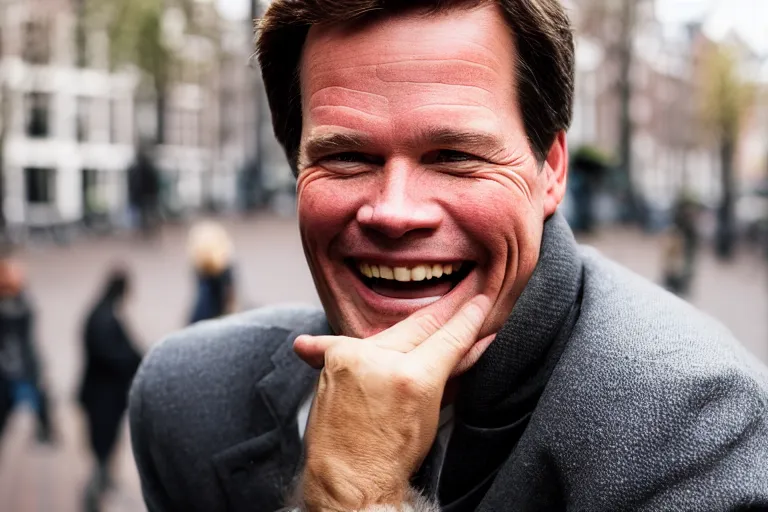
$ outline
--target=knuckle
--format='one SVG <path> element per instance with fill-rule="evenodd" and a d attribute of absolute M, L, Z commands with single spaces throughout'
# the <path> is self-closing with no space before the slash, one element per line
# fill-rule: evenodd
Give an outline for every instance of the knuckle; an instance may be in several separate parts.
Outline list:
<path fill-rule="evenodd" d="M 399 394 L 407 396 L 415 396 L 422 395 L 429 387 L 427 376 L 422 368 L 416 367 L 412 365 L 403 365 L 390 377 L 392 384 Z"/>
<path fill-rule="evenodd" d="M 325 368 L 330 371 L 337 371 L 343 369 L 350 369 L 358 366 L 360 359 L 360 351 L 356 343 L 349 341 L 344 341 L 331 347 L 326 351 L 325 358 Z"/>

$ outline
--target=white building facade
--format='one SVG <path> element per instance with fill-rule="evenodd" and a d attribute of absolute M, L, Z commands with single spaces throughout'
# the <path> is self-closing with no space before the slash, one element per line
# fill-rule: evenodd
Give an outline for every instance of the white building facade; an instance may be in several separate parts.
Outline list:
<path fill-rule="evenodd" d="M 88 67 L 79 67 L 74 35 L 75 19 L 67 3 L 62 1 L 23 1 L 5 2 L 2 6 L 0 76 L 0 89 L 5 107 L 2 120 L 5 124 L 3 142 L 3 210 L 8 224 L 32 227 L 74 223 L 91 216 L 113 216 L 123 213 L 127 200 L 125 171 L 134 158 L 133 100 L 136 77 L 131 72 L 111 73 L 107 70 L 105 37 L 90 37 Z"/>

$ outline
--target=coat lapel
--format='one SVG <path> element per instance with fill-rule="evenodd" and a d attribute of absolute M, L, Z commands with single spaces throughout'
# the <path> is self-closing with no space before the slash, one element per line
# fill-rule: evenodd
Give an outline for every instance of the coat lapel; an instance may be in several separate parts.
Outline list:
<path fill-rule="evenodd" d="M 289 491 L 301 459 L 302 444 L 298 434 L 296 415 L 301 403 L 311 391 L 319 373 L 308 366 L 295 355 L 292 348 L 293 341 L 300 334 L 321 335 L 331 333 L 324 316 L 318 315 L 297 329 L 290 333 L 272 354 L 270 360 L 270 368 L 254 386 L 250 403 L 245 405 L 252 411 L 249 439 L 219 453 L 213 457 L 213 463 L 228 499 L 229 509 L 233 511 L 276 510 L 282 506 Z"/>

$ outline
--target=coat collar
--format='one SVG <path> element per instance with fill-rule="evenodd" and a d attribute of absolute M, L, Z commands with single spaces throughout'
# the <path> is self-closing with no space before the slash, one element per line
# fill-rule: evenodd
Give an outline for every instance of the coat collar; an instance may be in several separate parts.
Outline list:
<path fill-rule="evenodd" d="M 301 403 L 311 391 L 319 375 L 319 371 L 315 370 L 302 361 L 293 351 L 293 342 L 299 335 L 308 334 L 317 336 L 331 334 L 330 328 L 324 315 L 319 313 L 291 332 L 273 353 L 271 357 L 272 370 L 256 383 L 254 392 L 261 397 L 268 409 L 270 414 L 276 425 L 283 429 L 296 422 L 296 411 Z"/>
<path fill-rule="evenodd" d="M 285 330 L 275 329 L 283 334 L 282 340 L 269 358 L 269 367 L 265 374 L 263 368 L 264 360 L 256 361 L 256 371 L 263 375 L 254 385 L 250 402 L 242 405 L 250 408 L 252 412 L 249 428 L 250 438 L 215 455 L 212 461 L 231 510 L 274 510 L 280 508 L 291 487 L 301 457 L 302 447 L 295 416 L 300 403 L 311 391 L 319 373 L 305 364 L 293 353 L 293 342 L 300 334 L 324 335 L 330 332 L 325 316 L 320 312 L 310 316 L 296 329 L 285 336 Z"/>

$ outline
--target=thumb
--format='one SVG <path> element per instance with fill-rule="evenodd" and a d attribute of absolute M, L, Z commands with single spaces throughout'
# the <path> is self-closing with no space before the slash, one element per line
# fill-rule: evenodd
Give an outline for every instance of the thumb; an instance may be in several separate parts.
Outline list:
<path fill-rule="evenodd" d="M 418 364 L 425 365 L 435 369 L 447 380 L 456 367 L 477 341 L 480 330 L 491 307 L 491 302 L 487 297 L 480 295 L 468 303 L 441 328 L 412 351 L 413 357 L 418 360 Z"/>
<path fill-rule="evenodd" d="M 350 339 L 345 337 L 337 336 L 319 336 L 301 335 L 295 339 L 293 346 L 295 352 L 301 359 L 314 368 L 319 369 L 323 367 L 325 362 L 325 354 L 328 349 L 337 344 L 341 343 Z"/>

